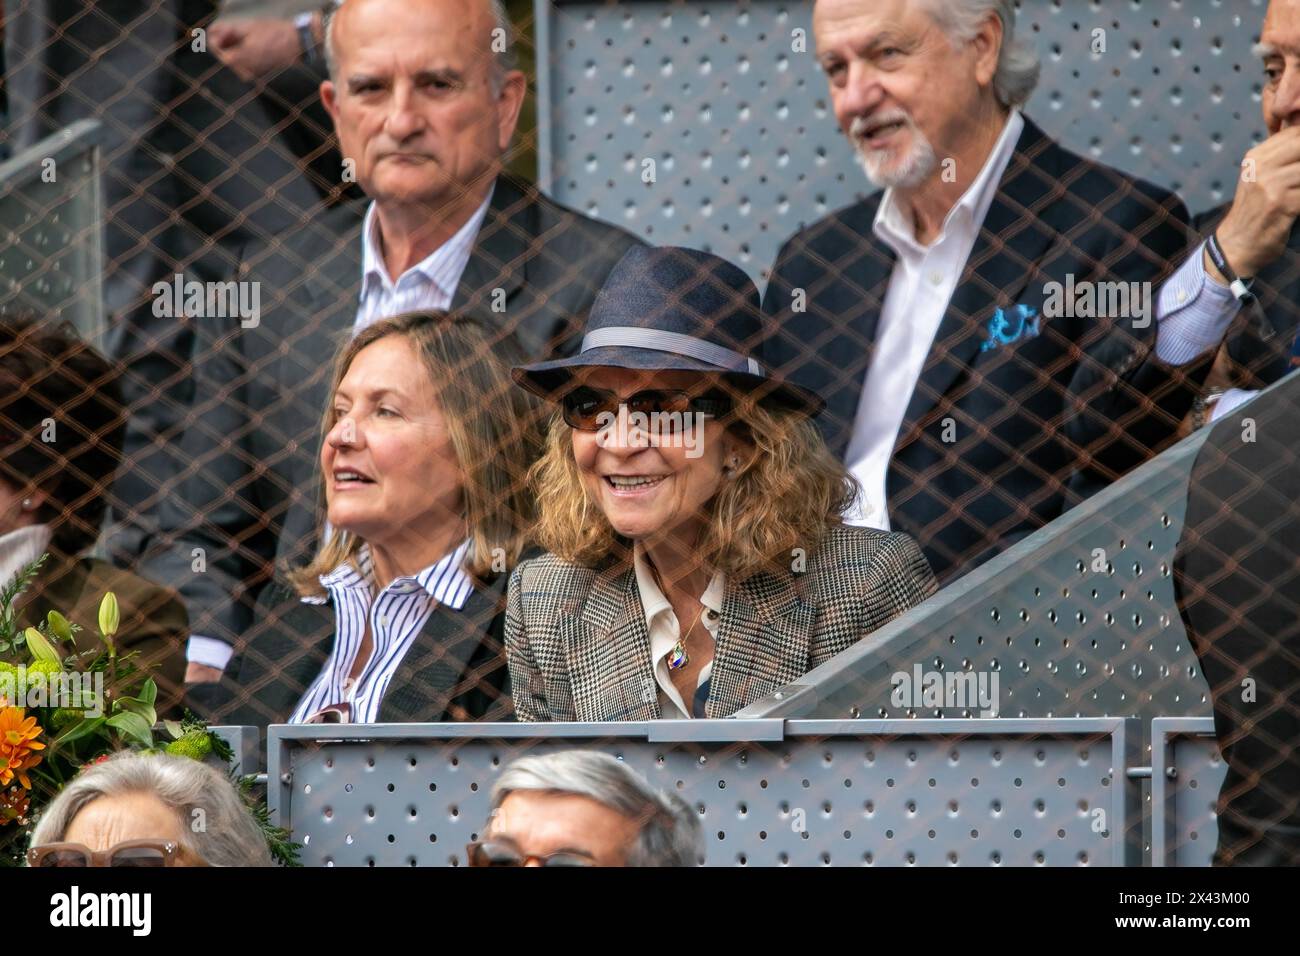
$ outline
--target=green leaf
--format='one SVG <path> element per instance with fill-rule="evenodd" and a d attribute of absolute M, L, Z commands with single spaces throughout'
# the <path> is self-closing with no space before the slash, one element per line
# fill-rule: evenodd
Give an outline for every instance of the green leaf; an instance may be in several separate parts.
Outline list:
<path fill-rule="evenodd" d="M 25 630 L 25 636 L 28 649 L 34 660 L 45 660 L 50 661 L 61 666 L 62 662 L 60 657 L 44 636 L 34 628 L 30 627 Z"/>
<path fill-rule="evenodd" d="M 164 727 L 173 739 L 178 739 L 183 736 L 184 732 L 180 723 L 174 720 L 164 720 Z"/>
<path fill-rule="evenodd" d="M 124 736 L 140 741 L 145 747 L 152 747 L 153 743 L 151 723 L 138 713 L 126 711 L 116 714 L 107 719 L 107 724 L 116 729 Z"/>
<path fill-rule="evenodd" d="M 97 732 L 107 722 L 107 718 L 102 716 L 91 718 L 85 718 L 65 731 L 54 740 L 52 746 L 54 748 L 71 743 Z"/>
<path fill-rule="evenodd" d="M 141 701 L 150 705 L 155 705 L 157 696 L 157 689 L 155 681 L 151 677 L 146 679 L 140 691 L 138 698 Z"/>
<path fill-rule="evenodd" d="M 129 713 L 140 716 L 151 727 L 158 721 L 155 709 L 152 704 L 135 698 L 118 698 L 114 704 L 114 710 L 124 713 Z"/>

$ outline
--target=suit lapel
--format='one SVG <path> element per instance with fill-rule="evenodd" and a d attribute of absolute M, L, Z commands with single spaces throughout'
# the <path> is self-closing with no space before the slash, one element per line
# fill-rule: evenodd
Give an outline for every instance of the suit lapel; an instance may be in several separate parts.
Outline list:
<path fill-rule="evenodd" d="M 1016 303 L 1037 271 L 1035 266 L 1052 244 L 1057 234 L 1039 218 L 1044 207 L 1066 190 L 1050 173 L 1045 152 L 1055 147 L 1036 126 L 1026 119 L 1025 126 L 964 270 L 963 275 L 941 323 L 920 378 L 908 404 L 900 434 L 899 446 L 907 444 L 926 424 L 947 395 L 969 375 L 973 361 L 986 337 L 986 327 L 995 307 L 1008 308 Z"/>
<path fill-rule="evenodd" d="M 843 357 L 848 364 L 841 377 L 842 387 L 833 391 L 828 397 L 826 421 L 845 423 L 844 434 L 831 437 L 841 456 L 846 448 L 855 422 L 865 377 L 871 367 L 878 324 L 896 260 L 894 251 L 876 236 L 871 226 L 879 207 L 882 195 L 875 195 L 863 211 L 863 219 L 868 225 L 852 245 L 862 250 L 855 261 L 842 270 L 838 264 L 828 264 L 828 268 L 839 271 L 858 286 L 857 293 L 861 298 L 860 304 L 849 310 L 849 326 L 847 330 L 851 345 Z"/>
<path fill-rule="evenodd" d="M 598 574 L 580 615 L 561 619 L 559 627 L 571 677 L 575 715 L 577 721 L 650 720 L 659 718 L 658 693 L 651 662 L 648 630 L 630 562 L 614 562 Z"/>
<path fill-rule="evenodd" d="M 761 573 L 727 588 L 710 681 L 710 693 L 705 715 L 710 718 L 729 716 L 753 701 L 794 680 L 807 671 L 814 610 L 799 599 L 790 574 Z"/>
<path fill-rule="evenodd" d="M 501 574 L 491 585 L 482 590 L 476 588 L 461 611 L 437 608 L 429 617 L 416 640 L 404 656 L 388 687 L 380 707 L 379 719 L 384 722 L 423 721 L 442 721 L 450 719 L 447 712 L 450 701 L 466 689 L 463 685 L 468 678 L 472 658 L 489 633 L 493 619 L 503 606 L 502 591 L 506 578 Z"/>
<path fill-rule="evenodd" d="M 536 204 L 511 180 L 503 176 L 497 179 L 488 209 L 452 301 L 452 309 L 475 317 L 493 327 L 501 326 L 512 302 L 525 282 L 528 261 L 533 252 L 533 237 L 538 233 Z"/>

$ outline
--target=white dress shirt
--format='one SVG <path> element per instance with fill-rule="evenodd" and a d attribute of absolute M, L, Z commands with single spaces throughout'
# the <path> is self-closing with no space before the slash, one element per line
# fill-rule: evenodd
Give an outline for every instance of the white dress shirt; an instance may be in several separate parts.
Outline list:
<path fill-rule="evenodd" d="M 359 304 L 353 330 L 354 335 L 377 321 L 410 311 L 449 310 L 489 207 L 491 192 L 480 206 L 450 239 L 424 259 L 404 272 L 395 283 L 391 281 L 382 253 L 382 244 L 374 202 L 367 208 L 362 230 L 362 277 Z M 232 654 L 232 648 L 226 642 L 202 635 L 192 635 L 187 644 L 187 660 L 224 670 Z"/>
<path fill-rule="evenodd" d="M 336 619 L 333 648 L 320 674 L 308 689 L 288 721 L 300 724 L 327 706 L 344 702 L 351 703 L 353 723 L 369 723 L 377 721 L 382 699 L 405 654 L 415 642 L 438 603 L 461 611 L 473 590 L 472 582 L 462 566 L 471 544 L 468 539 L 455 550 L 415 575 L 398 577 L 374 596 L 373 563 L 368 546 L 363 545 L 358 554 L 361 574 L 347 562 L 319 579 L 331 597 L 303 597 L 303 603 L 323 604 L 332 599 Z M 355 682 L 350 678 L 369 622 L 373 648 L 370 657 Z"/>
<path fill-rule="evenodd" d="M 897 255 L 875 335 L 875 350 L 864 382 L 852 435 L 846 453 L 846 467 L 863 488 L 856 508 L 845 517 L 848 523 L 890 531 L 885 480 L 906 410 L 942 322 L 1025 125 L 1019 110 L 1012 110 L 1001 134 L 976 179 L 949 212 L 937 238 L 927 246 L 916 242 L 913 226 L 899 209 L 893 189 L 884 191 L 873 225 L 873 233 Z M 1156 293 L 1157 359 L 1172 366 L 1185 365 L 1220 342 L 1237 309 L 1232 293 L 1205 274 L 1200 248 Z"/>
<path fill-rule="evenodd" d="M 655 679 L 659 689 L 659 702 L 661 717 L 673 719 L 688 719 L 693 717 L 692 707 L 685 702 L 670 676 L 668 659 L 681 635 L 685 634 L 670 603 L 657 584 L 641 544 L 637 542 L 634 546 L 634 571 L 648 630 Z M 695 627 L 686 649 L 688 656 L 694 648 L 697 653 L 701 641 L 706 640 L 716 643 L 725 591 L 725 575 L 720 571 L 715 573 L 700 600 L 703 607 L 701 614 L 702 627 Z M 697 680 L 697 691 L 708 683 L 713 665 L 711 660 L 701 670 Z M 688 622 L 687 627 L 693 626 L 695 622 Z"/>
<path fill-rule="evenodd" d="M 937 238 L 926 247 L 915 241 L 913 226 L 898 207 L 893 189 L 885 190 L 872 228 L 875 235 L 898 255 L 876 330 L 874 354 L 863 385 L 853 432 L 846 454 L 846 465 L 863 489 L 856 510 L 845 517 L 849 523 L 890 530 L 886 502 L 886 474 L 908 404 L 917 384 L 936 335 L 1025 125 L 1020 111 L 1014 109 L 979 175 L 949 212 Z"/>
<path fill-rule="evenodd" d="M 51 530 L 47 524 L 35 524 L 16 529 L 0 536 L 0 588 L 6 587 L 29 565 L 47 550 L 52 534 Z"/>

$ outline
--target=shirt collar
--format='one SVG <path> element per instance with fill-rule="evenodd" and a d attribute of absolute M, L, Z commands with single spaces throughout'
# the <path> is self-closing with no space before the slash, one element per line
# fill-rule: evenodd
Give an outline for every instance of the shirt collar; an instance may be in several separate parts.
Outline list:
<path fill-rule="evenodd" d="M 634 572 L 643 609 L 648 623 L 654 620 L 657 615 L 671 609 L 671 604 L 663 593 L 656 582 L 643 546 L 640 542 L 635 542 L 633 549 Z M 725 591 L 725 578 L 721 571 L 717 571 L 699 601 L 705 608 L 721 614 Z"/>
<path fill-rule="evenodd" d="M 19 528 L 0 536 L 0 589 L 8 585 L 30 564 L 46 551 L 52 536 L 52 532 L 48 524 L 36 524 Z"/>
<path fill-rule="evenodd" d="M 1019 108 L 1013 108 L 996 143 L 979 174 L 946 216 L 938 241 L 947 235 L 951 224 L 960 217 L 976 225 L 983 223 L 1024 129 L 1024 120 Z M 873 225 L 874 234 L 897 252 L 902 248 L 914 251 L 924 251 L 924 247 L 917 244 L 912 226 L 903 215 L 897 204 L 894 188 L 888 188 L 881 199 Z"/>
<path fill-rule="evenodd" d="M 411 576 L 399 576 L 384 589 L 394 593 L 407 593 L 422 589 L 435 601 L 458 610 L 462 609 L 474 590 L 472 579 L 463 567 L 473 540 L 468 538 L 455 549 L 431 565 Z M 333 594 L 336 589 L 363 589 L 370 593 L 373 589 L 373 561 L 368 544 L 362 544 L 357 553 L 357 562 L 361 568 L 360 572 L 349 562 L 345 562 L 319 578 L 320 583 Z M 319 595 L 309 595 L 302 598 L 303 603 L 324 604 L 329 599 Z"/>
<path fill-rule="evenodd" d="M 474 213 L 450 239 L 401 275 L 395 283 L 391 281 L 380 250 L 379 226 L 374 200 L 369 204 L 364 218 L 362 234 L 362 285 L 363 293 L 376 286 L 390 289 L 410 275 L 417 274 L 436 285 L 439 275 L 459 274 L 464 268 L 453 270 L 447 267 L 455 260 L 462 258 L 467 261 L 473 245 L 473 238 L 477 236 L 490 205 L 493 190 L 488 195 Z M 440 291 L 451 298 L 455 290 L 438 287 Z"/>

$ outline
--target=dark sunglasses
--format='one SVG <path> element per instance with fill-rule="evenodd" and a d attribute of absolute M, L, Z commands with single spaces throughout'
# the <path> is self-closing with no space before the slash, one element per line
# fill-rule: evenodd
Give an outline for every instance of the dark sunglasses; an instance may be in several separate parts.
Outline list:
<path fill-rule="evenodd" d="M 470 867 L 523 867 L 531 861 L 537 861 L 544 867 L 574 867 L 587 868 L 595 865 L 591 859 L 573 853 L 561 852 L 547 856 L 527 855 L 523 854 L 508 844 L 481 841 L 468 844 L 466 848 L 468 862 Z"/>
<path fill-rule="evenodd" d="M 731 411 L 731 401 L 721 393 L 711 392 L 696 396 L 685 391 L 668 389 L 643 390 L 625 399 L 621 398 L 614 392 L 582 386 L 565 395 L 561 403 L 564 421 L 571 427 L 585 431 L 597 431 L 616 420 L 621 406 L 626 405 L 631 413 L 681 415 L 688 413 L 717 417 Z M 671 433 L 685 420 L 671 417 L 660 421 L 659 431 Z"/>
<path fill-rule="evenodd" d="M 28 865 L 33 868 L 62 867 L 86 868 L 91 867 L 134 867 L 157 868 L 174 866 L 179 852 L 179 844 L 168 841 L 139 840 L 120 843 L 106 850 L 96 851 L 77 843 L 56 843 L 33 847 L 27 851 Z"/>

